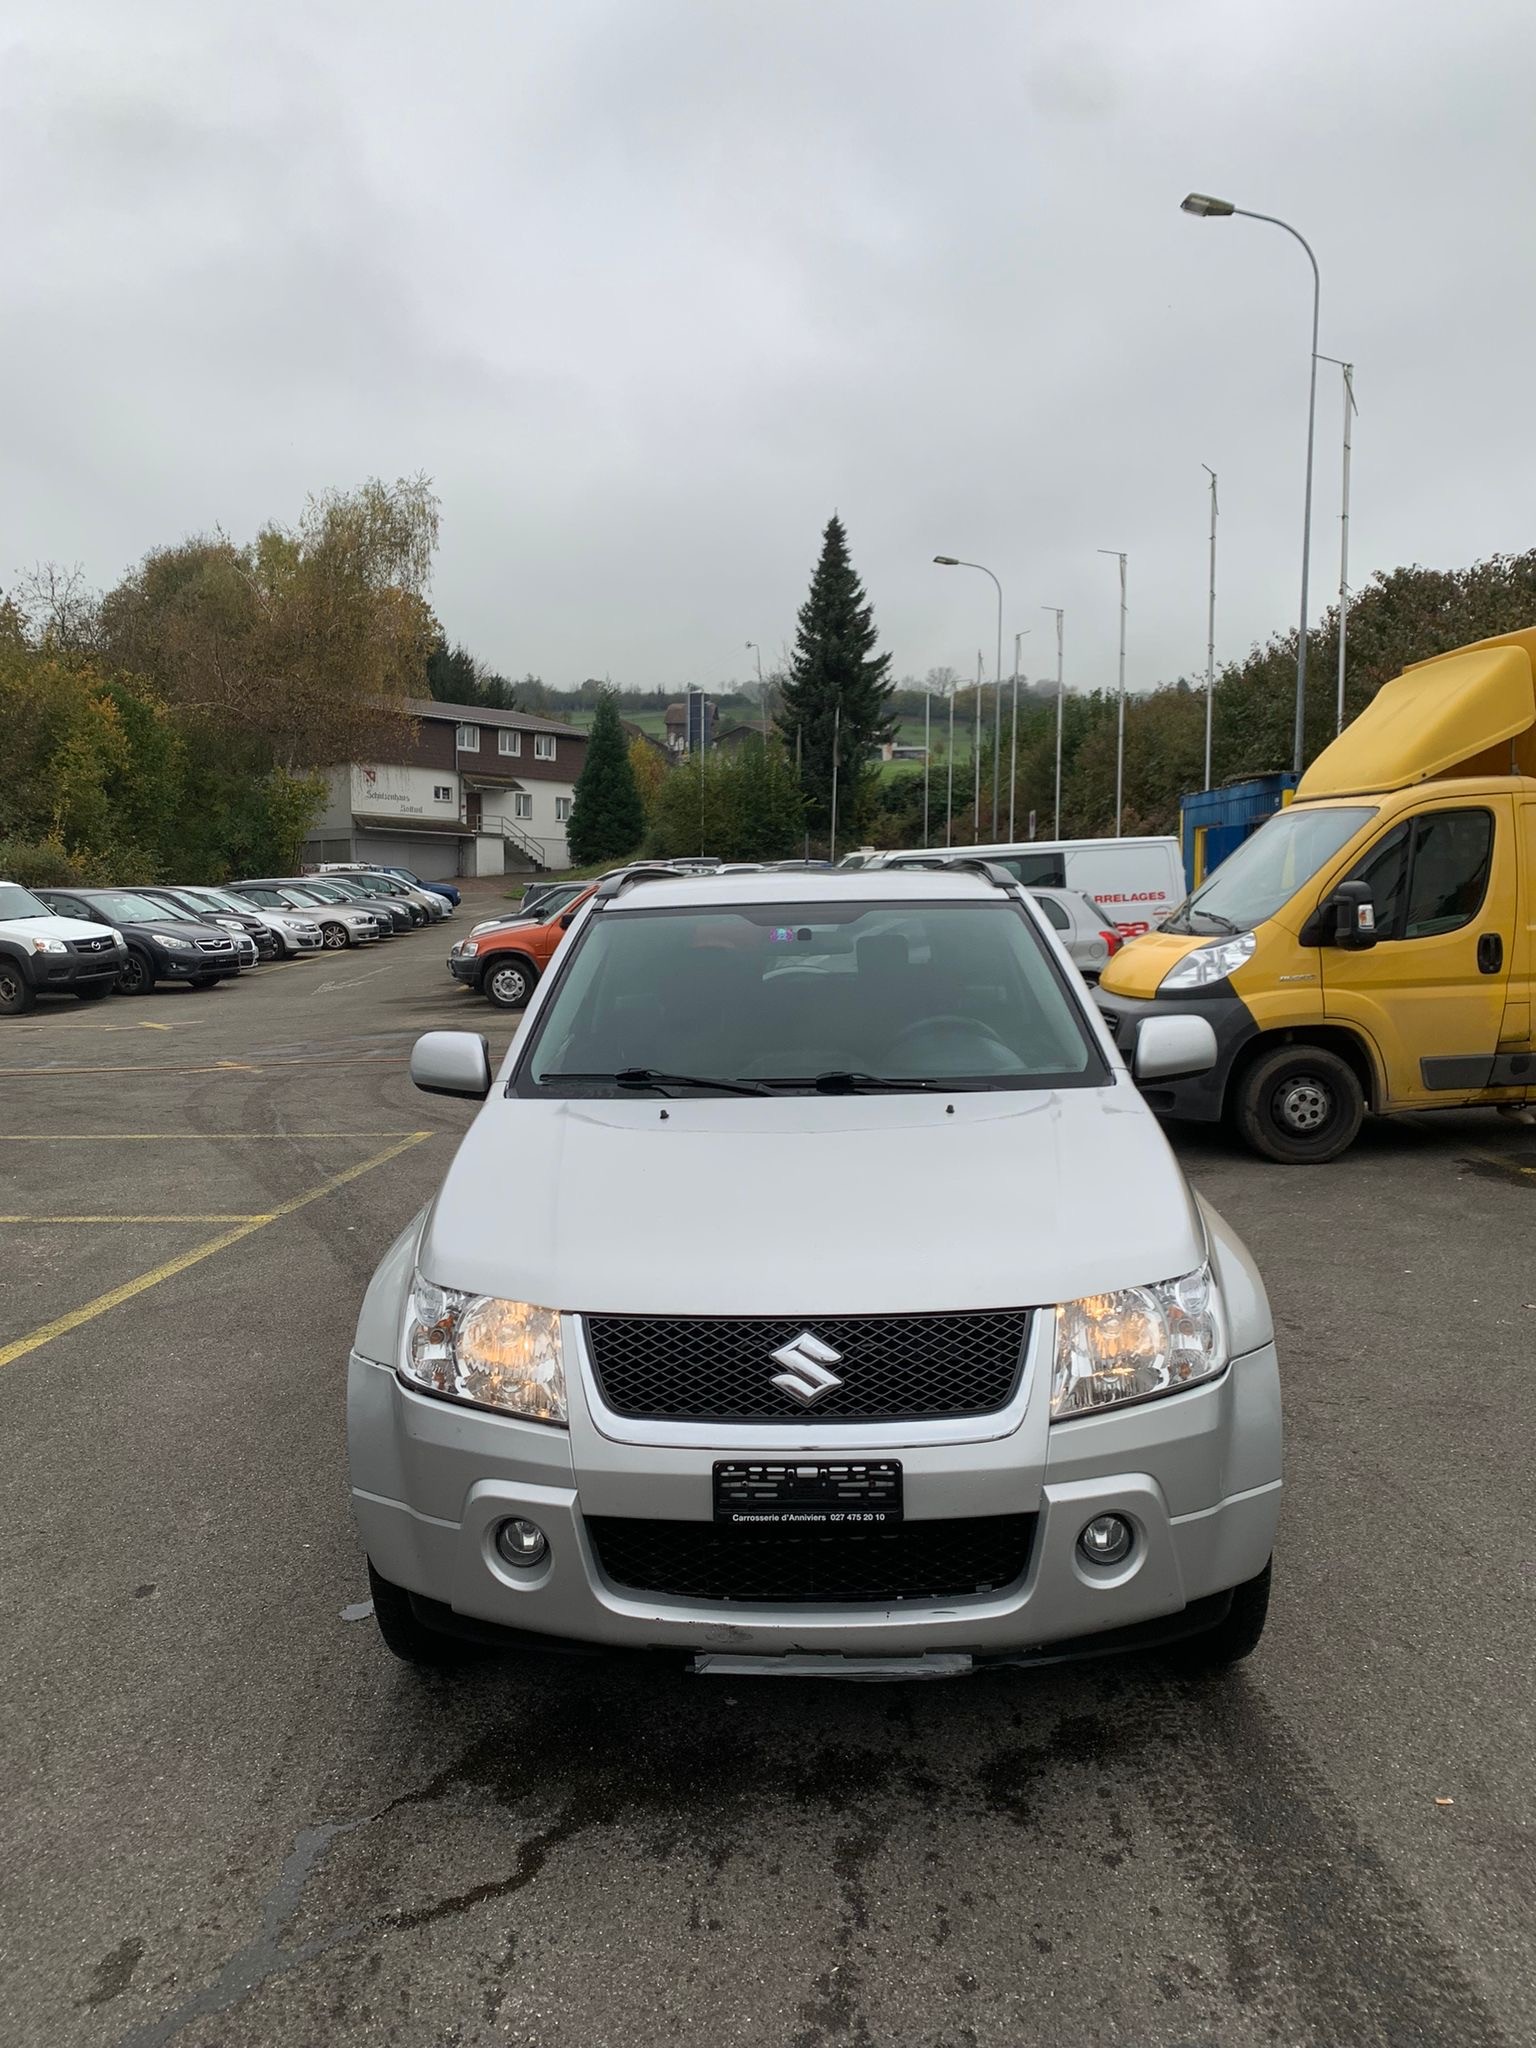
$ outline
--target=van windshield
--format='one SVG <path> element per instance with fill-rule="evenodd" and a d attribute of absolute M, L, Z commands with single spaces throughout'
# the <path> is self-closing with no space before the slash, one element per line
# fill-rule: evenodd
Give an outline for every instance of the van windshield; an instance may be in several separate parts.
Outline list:
<path fill-rule="evenodd" d="M 1226 859 L 1208 880 L 1193 892 L 1164 923 L 1162 929 L 1178 933 L 1244 933 L 1271 916 L 1335 856 L 1376 813 L 1374 806 L 1314 809 L 1297 806 L 1278 812 Z"/>
<path fill-rule="evenodd" d="M 559 988 L 539 1017 L 516 1084 L 521 1092 L 623 1095 L 635 1089 L 737 1094 L 860 1093 L 937 1088 L 1031 1089 L 1105 1085 L 1108 1073 L 1031 920 L 1017 904 L 903 902 L 790 903 L 603 911 L 587 924 Z"/>

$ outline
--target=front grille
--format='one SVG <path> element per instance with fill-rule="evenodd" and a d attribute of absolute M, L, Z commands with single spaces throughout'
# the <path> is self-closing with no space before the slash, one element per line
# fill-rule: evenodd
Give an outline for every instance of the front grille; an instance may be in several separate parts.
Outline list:
<path fill-rule="evenodd" d="M 111 952 L 114 948 L 114 940 L 106 936 L 68 941 L 69 948 L 78 953 L 92 955 Z"/>
<path fill-rule="evenodd" d="M 227 939 L 196 941 L 198 949 L 203 952 L 213 954 L 230 952 L 234 950 L 232 941 Z"/>
<path fill-rule="evenodd" d="M 1020 1579 L 1028 1566 L 1035 1516 L 1024 1514 L 855 1528 L 815 1526 L 774 1527 L 588 1516 L 585 1526 L 600 1569 L 613 1585 L 654 1596 L 767 1605 L 956 1599 L 999 1591 Z"/>
<path fill-rule="evenodd" d="M 1029 1327 L 1029 1311 L 1014 1310 L 879 1317 L 773 1318 L 684 1318 L 588 1316 L 585 1321 L 588 1348 L 603 1400 L 617 1415 L 670 1421 L 780 1423 L 802 1417 L 821 1422 L 888 1422 L 985 1414 L 1004 1408 L 1018 1384 Z M 841 1382 L 808 1409 L 771 1383 L 782 1367 L 771 1355 L 807 1331 L 840 1355 L 833 1369 Z"/>

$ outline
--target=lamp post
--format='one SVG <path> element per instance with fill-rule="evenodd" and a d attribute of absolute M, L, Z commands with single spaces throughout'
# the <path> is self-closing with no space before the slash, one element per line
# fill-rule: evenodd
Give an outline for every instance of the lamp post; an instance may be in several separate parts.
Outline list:
<path fill-rule="evenodd" d="M 768 738 L 768 724 L 766 694 L 762 666 L 760 645 L 749 640 L 746 644 L 747 650 L 754 652 L 756 659 L 757 679 L 759 684 L 760 712 L 765 746 Z"/>
<path fill-rule="evenodd" d="M 1015 822 L 1017 755 L 1017 720 L 1020 650 L 1020 642 L 1030 629 L 1024 629 L 1015 633 L 1015 644 L 1012 683 L 1009 809 L 1009 842 L 1013 842 L 1015 838 Z"/>
<path fill-rule="evenodd" d="M 1210 517 L 1208 603 L 1208 626 L 1203 787 L 1209 791 L 1212 783 L 1212 752 L 1216 578 L 1218 503 L 1217 494 L 1217 473 L 1208 465 L 1202 465 L 1210 479 Z"/>
<path fill-rule="evenodd" d="M 1294 736 L 1294 768 L 1299 776 L 1304 766 L 1305 714 L 1310 543 L 1320 299 L 1320 276 L 1315 255 L 1305 238 L 1290 224 L 1278 218 L 1235 206 L 1232 202 L 1192 192 L 1181 203 L 1181 210 L 1199 218 L 1242 217 L 1274 225 L 1291 235 L 1305 251 L 1313 273 L 1312 331 L 1305 478 L 1300 608 Z"/>
<path fill-rule="evenodd" d="M 1348 572 L 1351 470 L 1352 450 L 1352 423 L 1358 409 L 1354 397 L 1353 364 L 1324 355 L 1319 360 L 1332 362 L 1341 368 L 1343 385 L 1343 420 L 1341 522 L 1341 552 L 1339 598 L 1339 642 L 1337 688 L 1336 733 L 1342 732 L 1345 721 L 1345 694 L 1347 623 L 1349 595 Z"/>
<path fill-rule="evenodd" d="M 1052 612 L 1056 622 L 1057 662 L 1057 712 L 1055 762 L 1054 824 L 1053 835 L 1058 841 L 1061 836 L 1061 800 L 1064 688 L 1064 608 L 1041 607 Z"/>
<path fill-rule="evenodd" d="M 945 847 L 951 846 L 952 833 L 954 782 L 955 704 L 957 678 L 951 669 L 948 689 L 949 703 L 948 710 L 947 781 Z"/>
<path fill-rule="evenodd" d="M 1120 592 L 1119 621 L 1117 754 L 1116 765 L 1115 836 L 1120 837 L 1122 833 L 1123 784 L 1125 726 L 1125 683 L 1127 554 L 1121 551 L 1099 549 L 1099 553 L 1113 556 L 1118 560 Z"/>
<path fill-rule="evenodd" d="M 999 794 L 1000 708 L 1001 672 L 1003 637 L 1003 595 L 1001 585 L 996 575 L 984 565 L 937 554 L 932 560 L 938 566 L 968 566 L 988 576 L 993 581 L 997 596 L 996 683 L 998 693 L 995 724 L 993 799 L 993 831 L 995 836 Z M 978 693 L 977 716 L 977 741 L 979 750 L 981 705 Z M 979 836 L 979 790 L 975 825 Z"/>

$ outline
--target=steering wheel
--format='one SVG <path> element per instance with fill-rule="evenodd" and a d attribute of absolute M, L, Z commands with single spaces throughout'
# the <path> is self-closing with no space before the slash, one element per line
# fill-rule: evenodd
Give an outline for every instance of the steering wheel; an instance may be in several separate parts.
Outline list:
<path fill-rule="evenodd" d="M 895 1038 L 888 1049 L 892 1053 L 904 1047 L 909 1040 L 924 1034 L 931 1034 L 946 1028 L 957 1028 L 971 1036 L 985 1039 L 1012 1057 L 1005 1041 L 987 1024 L 974 1018 L 955 1013 L 943 1013 L 918 1020 L 904 1028 Z"/>

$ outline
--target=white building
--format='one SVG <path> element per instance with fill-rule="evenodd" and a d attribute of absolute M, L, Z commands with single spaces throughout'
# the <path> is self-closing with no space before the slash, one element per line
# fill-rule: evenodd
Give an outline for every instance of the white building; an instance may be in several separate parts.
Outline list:
<path fill-rule="evenodd" d="M 329 800 L 304 845 L 305 863 L 357 860 L 404 866 L 429 879 L 533 869 L 559 869 L 569 865 L 566 836 L 575 783 L 585 759 L 588 735 L 564 723 L 527 714 L 427 700 L 410 700 L 405 707 L 416 722 L 414 742 L 407 738 L 396 759 L 339 764 L 329 771 Z"/>

